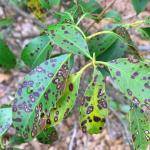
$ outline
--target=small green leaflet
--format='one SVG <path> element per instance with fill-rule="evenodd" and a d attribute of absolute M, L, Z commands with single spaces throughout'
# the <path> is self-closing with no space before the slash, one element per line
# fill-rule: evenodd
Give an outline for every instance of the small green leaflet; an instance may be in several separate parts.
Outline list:
<path fill-rule="evenodd" d="M 149 97 L 150 99 L 150 66 L 148 62 L 140 61 L 136 59 L 129 57 L 131 58 L 122 58 L 114 60 L 108 63 L 107 66 L 109 70 L 111 75 L 118 86 L 121 92 L 123 92 L 134 104 L 138 106 L 142 109 L 144 105 L 145 106 L 146 106 L 150 104 Z"/>
<path fill-rule="evenodd" d="M 105 123 L 105 119 L 108 114 L 108 112 L 106 100 L 107 96 L 105 90 L 105 86 L 104 79 L 100 71 L 95 68 L 94 70 L 93 77 L 92 81 L 91 82 L 88 86 L 81 100 L 80 113 L 80 119 L 82 130 L 85 134 L 87 132 L 90 134 L 95 134 L 100 133 Z"/>
<path fill-rule="evenodd" d="M 25 64 L 32 68 L 34 68 L 43 62 L 47 59 L 49 59 L 50 55 L 51 51 L 52 53 L 52 48 L 49 37 L 44 35 L 45 36 L 40 36 L 33 39 L 26 45 L 22 52 L 21 56 L 22 60 L 26 63 Z"/>
<path fill-rule="evenodd" d="M 63 92 L 68 75 L 69 71 L 68 66 L 68 62 L 70 58 L 71 54 L 66 54 L 56 57 L 52 58 L 46 61 L 37 67 L 33 70 L 27 75 L 25 77 L 24 81 L 20 85 L 17 92 L 13 105 L 13 124 L 16 129 L 17 129 L 18 133 L 22 136 L 28 141 L 35 137 L 36 135 L 44 129 L 46 125 L 46 121 L 45 116 L 49 117 L 49 110 L 56 105 L 56 101 L 60 98 Z"/>
<path fill-rule="evenodd" d="M 67 80 L 66 87 L 66 88 L 63 95 L 58 101 L 55 108 L 53 108 L 50 112 L 50 118 L 47 119 L 47 126 L 49 127 L 54 126 L 60 122 L 67 117 L 69 113 L 75 104 L 76 99 L 77 97 L 80 81 L 81 74 L 77 73 L 78 74 L 71 74 Z"/>
<path fill-rule="evenodd" d="M 11 125 L 12 123 L 12 109 L 10 108 L 0 108 L 0 137 L 6 132 Z"/>
<path fill-rule="evenodd" d="M 132 0 L 132 3 L 135 10 L 137 14 L 138 14 L 143 11 L 148 3 L 149 0 Z"/>
<path fill-rule="evenodd" d="M 130 130 L 132 134 L 132 138 L 134 146 L 135 149 L 138 150 L 146 150 L 148 145 L 150 141 L 150 122 L 147 115 L 145 113 L 141 112 L 141 111 L 138 107 L 132 106 L 130 111 L 129 112 L 129 116 Z"/>
<path fill-rule="evenodd" d="M 1 38 L 0 40 L 0 67 L 8 69 L 14 68 L 16 64 L 16 60 L 15 56 L 11 51 L 9 48 Z"/>
<path fill-rule="evenodd" d="M 75 26 L 67 24 L 55 24 L 57 25 L 53 25 L 49 26 L 47 31 L 46 32 L 48 33 L 49 37 L 53 43 L 54 44 L 55 44 L 66 51 L 70 52 L 74 54 L 82 54 L 88 57 L 91 57 L 89 53 L 88 46 L 86 42 L 86 41 L 82 35 L 77 29 Z"/>
<path fill-rule="evenodd" d="M 0 27 L 7 27 L 11 25 L 12 25 L 13 21 L 13 18 L 9 17 L 2 19 L 0 19 Z"/>
<path fill-rule="evenodd" d="M 58 139 L 58 134 L 55 128 L 53 127 L 49 127 L 51 128 L 45 128 L 37 137 L 38 141 L 41 143 L 46 144 L 50 144 L 54 142 Z"/>

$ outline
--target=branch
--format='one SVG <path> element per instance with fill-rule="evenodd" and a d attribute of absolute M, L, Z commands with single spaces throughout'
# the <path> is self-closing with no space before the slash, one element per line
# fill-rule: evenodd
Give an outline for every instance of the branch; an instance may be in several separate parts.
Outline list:
<path fill-rule="evenodd" d="M 100 21 L 103 16 L 106 12 L 116 1 L 117 0 L 112 0 L 114 1 L 110 2 L 108 6 L 106 6 L 98 16 L 97 19 Z M 86 30 L 86 32 L 90 30 L 89 29 L 93 26 L 94 26 L 95 22 L 96 21 L 93 21 Z"/>
<path fill-rule="evenodd" d="M 69 150 L 73 150 L 75 138 L 76 138 L 77 130 L 77 122 L 75 122 L 72 136 L 69 146 Z"/>

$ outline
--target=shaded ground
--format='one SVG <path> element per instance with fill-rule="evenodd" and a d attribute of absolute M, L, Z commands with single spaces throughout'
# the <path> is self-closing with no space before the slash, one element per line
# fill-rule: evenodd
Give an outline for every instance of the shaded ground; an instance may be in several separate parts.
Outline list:
<path fill-rule="evenodd" d="M 25 150 L 62 150 L 69 149 L 84 150 L 82 149 L 89 150 L 130 150 L 130 147 L 127 141 L 131 137 L 127 137 L 123 127 L 115 114 L 111 112 L 108 119 L 107 118 L 106 126 L 101 134 L 95 135 L 89 135 L 83 134 L 78 124 L 79 120 L 77 113 L 66 120 L 57 127 L 60 134 L 60 138 L 57 142 L 52 145 L 47 145 L 41 144 L 34 140 L 33 142 L 24 144 L 19 147 Z M 13 49 L 15 53 L 19 58 L 21 50 L 29 40 L 36 36 L 40 34 L 38 27 L 32 20 L 17 13 L 9 7 L 5 7 L 0 5 L 0 18 L 7 16 L 15 16 L 16 19 L 12 27 L 4 30 L 3 31 L 9 46 Z M 14 97 L 18 84 L 22 80 L 24 76 L 29 71 L 26 67 L 25 69 L 20 68 L 7 72 L 3 70 L 0 70 L 0 104 L 4 104 L 13 101 Z M 113 6 L 113 10 L 114 9 L 118 10 L 122 15 L 124 19 L 124 22 L 130 22 L 136 20 L 135 13 L 132 6 L 129 2 L 129 0 L 117 0 Z M 142 49 L 141 54 L 150 56 L 150 49 L 147 49 L 150 47 L 150 43 L 144 40 L 141 40 L 138 33 L 132 32 L 132 37 L 137 44 Z M 145 16 L 150 16 L 150 3 L 146 10 L 138 16 L 138 19 L 142 19 Z M 103 26 L 110 22 L 106 21 L 102 21 L 101 24 L 96 24 L 91 30 L 99 29 Z M 77 70 L 85 62 L 78 58 Z M 103 0 L 102 5 L 106 6 L 111 0 Z M 48 22 L 52 23 L 56 21 L 50 16 L 48 19 Z M 87 24 L 88 22 L 84 21 L 83 24 Z M 120 115 L 120 112 L 117 112 L 117 115 Z M 115 94 L 118 95 L 117 91 Z M 76 112 L 76 108 L 74 111 Z"/>

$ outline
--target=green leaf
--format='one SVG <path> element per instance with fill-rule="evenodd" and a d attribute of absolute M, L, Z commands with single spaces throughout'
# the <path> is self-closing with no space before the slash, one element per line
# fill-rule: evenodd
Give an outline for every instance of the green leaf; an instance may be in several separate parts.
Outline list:
<path fill-rule="evenodd" d="M 26 142 L 24 138 L 20 136 L 14 135 L 13 136 L 9 138 L 9 143 L 11 146 L 14 145 L 18 145 Z"/>
<path fill-rule="evenodd" d="M 37 137 L 37 138 L 40 143 L 47 144 L 51 144 L 57 140 L 58 138 L 58 134 L 55 128 L 53 127 L 49 127 L 51 128 L 45 128 Z"/>
<path fill-rule="evenodd" d="M 97 60 L 106 61 L 110 61 L 121 57 L 125 57 L 126 53 L 127 49 L 128 51 L 128 46 L 118 39 L 118 40 L 113 43 L 107 50 L 108 51 L 106 51 L 99 56 L 98 55 Z"/>
<path fill-rule="evenodd" d="M 116 36 L 108 34 L 104 35 L 99 35 L 89 40 L 88 43 L 89 49 L 91 54 L 91 56 L 94 52 L 96 57 L 100 55 L 109 49 L 118 38 Z"/>
<path fill-rule="evenodd" d="M 80 9 L 81 7 L 81 12 L 79 12 L 83 14 L 88 13 L 89 14 L 88 17 L 91 18 L 95 19 L 98 18 L 92 15 L 94 14 L 99 14 L 102 10 L 102 8 L 99 3 L 95 0 L 90 0 L 86 2 L 84 0 L 80 0 L 79 3 Z M 79 15 L 81 15 L 80 13 Z"/>
<path fill-rule="evenodd" d="M 150 91 L 150 64 L 149 66 L 148 62 L 140 61 L 136 59 L 131 58 L 125 59 L 127 58 L 121 58 L 112 61 L 107 64 L 109 66 L 107 66 L 111 74 L 111 75 L 118 86 L 121 92 L 123 92 L 133 103 L 141 108 L 149 103 Z"/>
<path fill-rule="evenodd" d="M 148 25 L 150 24 L 150 16 L 146 16 L 144 19 L 144 23 Z"/>
<path fill-rule="evenodd" d="M 90 134 L 95 134 L 100 133 L 104 125 L 106 116 L 108 115 L 108 112 L 106 100 L 107 96 L 105 90 L 105 86 L 104 79 L 101 73 L 96 69 L 95 69 L 93 74 L 93 78 L 91 82 L 88 86 L 81 100 L 80 113 L 80 119 L 82 130 L 84 133 L 87 132 Z"/>
<path fill-rule="evenodd" d="M 150 40 L 150 27 L 142 27 L 144 28 L 140 28 L 139 30 L 143 37 L 148 38 L 146 39 Z"/>
<path fill-rule="evenodd" d="M 11 125 L 12 123 L 12 109 L 10 108 L 1 108 L 0 111 L 0 137 L 6 132 Z"/>
<path fill-rule="evenodd" d="M 59 24 L 55 25 L 49 26 L 47 31 L 52 42 L 61 48 L 65 50 L 74 54 L 80 54 L 84 55 L 88 57 L 90 57 L 89 51 L 88 48 L 86 41 L 82 35 L 76 27 L 72 25 L 66 24 Z"/>
<path fill-rule="evenodd" d="M 16 60 L 15 56 L 11 51 L 9 48 L 1 38 L 0 40 L 0 67 L 8 69 L 14 68 L 16 64 Z"/>
<path fill-rule="evenodd" d="M 69 113 L 72 109 L 75 104 L 76 99 L 77 97 L 80 81 L 81 74 L 77 73 L 78 74 L 71 74 L 67 80 L 66 87 L 64 93 L 60 99 L 58 101 L 55 108 L 53 108 L 50 112 L 50 117 L 51 118 L 47 119 L 47 127 L 51 127 L 54 126 L 60 122 L 67 117 Z"/>
<path fill-rule="evenodd" d="M 114 10 L 112 10 L 108 11 L 105 15 L 105 18 L 110 18 L 114 19 L 115 22 L 121 22 L 122 21 L 122 17 L 121 17 L 120 13 Z"/>
<path fill-rule="evenodd" d="M 141 112 L 141 111 L 138 107 L 132 106 L 130 111 L 129 112 L 129 118 L 130 126 L 130 130 L 132 134 L 132 136 L 134 147 L 137 150 L 146 150 L 149 143 L 150 137 L 150 122 L 147 115 L 145 113 Z"/>
<path fill-rule="evenodd" d="M 12 25 L 13 21 L 13 19 L 9 17 L 2 19 L 0 19 L 0 27 L 7 27 L 11 25 Z"/>
<path fill-rule="evenodd" d="M 52 7 L 60 4 L 60 0 L 39 0 L 40 3 L 43 8 L 47 8 L 48 9 Z"/>
<path fill-rule="evenodd" d="M 44 35 L 45 36 L 40 36 L 33 39 L 26 45 L 22 52 L 21 57 L 25 64 L 32 68 L 34 68 L 43 62 L 47 59 L 49 59 L 50 55 L 51 51 L 52 53 L 52 48 L 49 37 Z"/>
<path fill-rule="evenodd" d="M 135 10 L 137 14 L 138 14 L 143 11 L 148 3 L 149 0 L 132 0 L 132 3 Z"/>
<path fill-rule="evenodd" d="M 63 92 L 68 75 L 69 71 L 68 67 L 68 63 L 70 56 L 70 54 L 66 54 L 53 58 L 49 59 L 33 70 L 27 75 L 25 77 L 24 81 L 20 85 L 16 94 L 15 99 L 13 105 L 13 124 L 16 129 L 17 129 L 18 133 L 22 136 L 28 141 L 35 137 L 38 134 L 44 129 L 46 125 L 46 121 L 45 116 L 49 117 L 49 110 L 56 105 L 56 101 L 60 98 Z"/>
<path fill-rule="evenodd" d="M 59 23 L 67 23 L 74 24 L 74 19 L 70 12 L 64 11 L 66 12 L 56 12 L 56 16 L 55 14 L 56 18 L 60 19 L 59 20 Z"/>

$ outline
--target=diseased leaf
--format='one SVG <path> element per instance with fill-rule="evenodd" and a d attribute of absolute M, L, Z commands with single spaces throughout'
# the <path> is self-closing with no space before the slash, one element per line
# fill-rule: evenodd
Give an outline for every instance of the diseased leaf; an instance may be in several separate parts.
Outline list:
<path fill-rule="evenodd" d="M 66 51 L 70 52 L 74 54 L 80 54 L 84 55 L 88 57 L 90 57 L 89 51 L 88 48 L 86 41 L 81 34 L 73 25 L 65 24 L 59 24 L 55 25 L 49 26 L 47 31 L 50 39 L 51 39 L 51 43 L 52 42 L 60 47 Z"/>
<path fill-rule="evenodd" d="M 58 134 L 55 128 L 53 127 L 49 127 L 51 128 L 45 128 L 37 137 L 38 141 L 41 143 L 46 144 L 50 144 L 54 142 L 58 139 Z"/>
<path fill-rule="evenodd" d="M 113 44 L 117 39 L 117 37 L 113 35 L 108 34 L 106 35 L 99 35 L 89 40 L 88 43 L 89 48 L 91 56 L 94 52 L 96 57 L 100 55 L 109 49 L 109 46 L 110 48 L 112 44 L 113 46 Z"/>
<path fill-rule="evenodd" d="M 101 72 L 96 69 L 95 69 L 93 74 L 93 78 L 91 82 L 88 86 L 81 100 L 80 113 L 80 119 L 82 130 L 84 133 L 88 132 L 89 134 L 93 134 L 100 133 L 104 125 L 106 116 L 108 115 L 108 112 L 106 100 L 107 96 L 105 90 L 105 86 L 104 79 L 101 73 Z"/>
<path fill-rule="evenodd" d="M 45 36 L 40 36 L 33 39 L 26 45 L 22 52 L 21 59 L 22 57 L 22 59 L 25 63 L 27 65 L 32 68 L 34 68 L 43 62 L 47 59 L 49 59 L 50 55 L 51 51 L 52 53 L 52 48 L 49 37 L 44 35 Z"/>
<path fill-rule="evenodd" d="M 11 51 L 9 48 L 1 38 L 0 40 L 0 67 L 8 69 L 14 68 L 16 64 L 16 60 L 15 56 Z"/>
<path fill-rule="evenodd" d="M 127 44 L 128 46 L 128 48 L 125 52 L 125 56 L 127 57 L 133 55 L 135 55 L 133 56 L 139 59 L 141 58 L 141 57 L 139 53 L 138 49 L 133 42 L 126 28 L 124 27 L 116 27 L 114 30 L 114 32 L 121 36 Z"/>
<path fill-rule="evenodd" d="M 149 0 L 132 0 L 132 3 L 135 10 L 137 14 L 138 14 L 144 10 Z"/>
<path fill-rule="evenodd" d="M 148 62 L 140 61 L 136 59 L 131 58 L 125 59 L 127 58 L 121 58 L 112 61 L 108 63 L 108 66 L 107 66 L 114 80 L 119 87 L 120 91 L 124 93 L 133 103 L 141 108 L 146 105 L 149 105 L 150 103 L 149 99 L 150 95 L 150 64 L 149 66 Z"/>
<path fill-rule="evenodd" d="M 132 134 L 132 138 L 134 147 L 136 150 L 146 150 L 148 145 L 150 141 L 150 122 L 147 115 L 145 113 L 141 112 L 141 111 L 138 107 L 132 106 L 130 111 L 129 112 L 129 118 L 130 126 L 130 130 Z"/>
<path fill-rule="evenodd" d="M 122 42 L 118 39 L 118 40 L 113 43 L 107 50 L 108 51 L 106 51 L 97 57 L 97 60 L 106 61 L 110 61 L 118 58 L 125 57 L 126 55 L 126 51 L 128 50 L 128 46 Z"/>
<path fill-rule="evenodd" d="M 23 82 L 19 87 L 13 104 L 13 124 L 17 130 L 20 135 L 21 135 L 28 141 L 35 137 L 40 132 L 44 129 L 46 125 L 46 121 L 45 117 L 47 116 L 48 118 L 49 110 L 53 107 L 55 107 L 56 103 L 56 102 L 61 96 L 65 87 L 66 79 L 68 76 L 69 71 L 68 68 L 68 63 L 70 56 L 70 54 L 66 54 L 53 58 L 49 59 L 33 70 L 27 75 L 26 76 Z"/>
<path fill-rule="evenodd" d="M 12 109 L 10 108 L 1 108 L 0 111 L 0 137 L 6 132 L 11 125 L 12 123 Z"/>
<path fill-rule="evenodd" d="M 50 112 L 50 118 L 47 119 L 47 126 L 49 127 L 54 126 L 60 122 L 67 117 L 69 113 L 72 109 L 75 103 L 77 97 L 80 81 L 81 74 L 77 73 L 78 74 L 71 74 L 67 80 L 66 87 L 64 93 L 60 99 L 58 101 L 55 108 L 53 108 Z"/>

